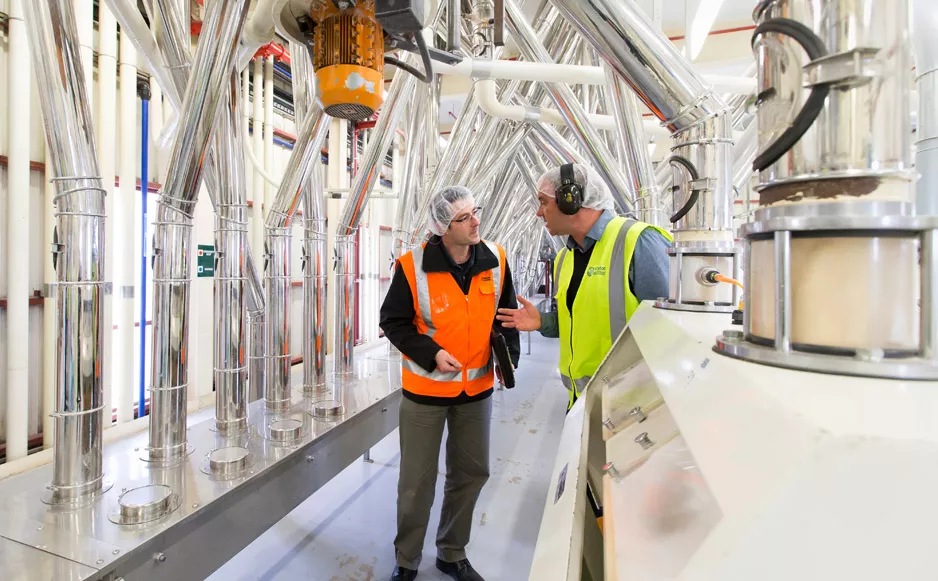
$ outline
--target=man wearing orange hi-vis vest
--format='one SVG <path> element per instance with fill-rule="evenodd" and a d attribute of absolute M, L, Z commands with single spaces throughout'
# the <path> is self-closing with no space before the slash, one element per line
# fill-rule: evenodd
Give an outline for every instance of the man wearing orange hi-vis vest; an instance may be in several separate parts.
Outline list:
<path fill-rule="evenodd" d="M 520 297 L 522 309 L 500 308 L 498 318 L 504 326 L 523 331 L 539 330 L 543 336 L 560 338 L 560 371 L 564 385 L 569 391 L 568 409 L 572 407 L 641 302 L 668 296 L 669 264 L 666 250 L 672 246 L 672 237 L 666 230 L 615 213 L 612 194 L 597 172 L 583 165 L 567 164 L 543 174 L 537 184 L 537 196 L 540 203 L 537 216 L 543 219 L 549 234 L 567 236 L 566 247 L 559 252 L 554 263 L 557 311 L 542 313 L 530 302 Z"/>
<path fill-rule="evenodd" d="M 489 441 L 495 366 L 491 342 L 492 330 L 505 336 L 513 366 L 517 366 L 520 350 L 519 333 L 495 320 L 496 309 L 518 307 L 504 249 L 479 237 L 480 211 L 469 189 L 456 186 L 442 189 L 431 200 L 428 222 L 430 240 L 400 257 L 387 295 L 381 308 L 380 325 L 389 341 L 401 351 L 403 397 L 400 409 L 400 436 L 401 462 L 398 489 L 398 529 L 394 544 L 397 564 L 390 581 L 410 581 L 416 577 L 434 496 L 444 424 L 448 431 L 446 447 L 446 478 L 437 541 L 436 567 L 457 581 L 483 581 L 465 556 L 476 501 L 489 476 Z"/>

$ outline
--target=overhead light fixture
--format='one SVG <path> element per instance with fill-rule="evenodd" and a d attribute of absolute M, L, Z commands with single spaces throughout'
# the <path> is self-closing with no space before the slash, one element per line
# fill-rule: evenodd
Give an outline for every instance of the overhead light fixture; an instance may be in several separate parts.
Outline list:
<path fill-rule="evenodd" d="M 699 54 L 711 30 L 717 16 L 723 4 L 724 0 L 701 0 L 691 26 L 690 35 L 691 50 L 690 55 L 691 60 L 695 60 Z"/>

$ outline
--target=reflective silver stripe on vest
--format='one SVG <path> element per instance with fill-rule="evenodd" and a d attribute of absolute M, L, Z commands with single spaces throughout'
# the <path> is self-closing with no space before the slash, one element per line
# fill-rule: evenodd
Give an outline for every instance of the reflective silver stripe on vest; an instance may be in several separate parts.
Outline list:
<path fill-rule="evenodd" d="M 436 328 L 432 320 L 431 309 L 431 305 L 428 280 L 426 273 L 422 267 L 424 255 L 424 247 L 421 244 L 413 249 L 412 254 L 414 265 L 415 284 L 417 291 L 417 301 L 420 311 L 421 317 L 428 328 L 426 335 L 430 337 L 434 336 L 436 332 Z"/>
<path fill-rule="evenodd" d="M 455 382 L 457 383 L 462 381 L 462 371 L 444 373 L 437 370 L 429 372 L 413 361 L 405 358 L 402 362 L 403 367 L 414 374 L 427 379 L 440 382 Z M 490 356 L 489 362 L 484 366 L 480 368 L 467 369 L 467 380 L 471 381 L 484 378 L 493 371 L 494 365 Z"/>
<path fill-rule="evenodd" d="M 555 294 L 555 299 L 559 295 L 559 291 L 560 285 L 558 284 L 562 270 L 564 260 L 568 252 L 567 248 L 563 248 L 558 254 L 556 258 L 555 267 L 555 277 L 556 279 L 555 284 L 557 287 Z"/>
<path fill-rule="evenodd" d="M 491 356 L 488 363 L 484 367 L 473 369 L 469 369 L 467 372 L 467 379 L 470 381 L 480 379 L 486 377 L 489 373 L 493 371 L 493 364 Z"/>
<path fill-rule="evenodd" d="M 458 383 L 462 381 L 462 371 L 444 373 L 437 370 L 429 372 L 413 361 L 408 359 L 402 359 L 402 366 L 410 372 L 414 374 L 425 378 L 431 380 L 439 382 L 456 382 Z"/>
<path fill-rule="evenodd" d="M 501 259 L 499 249 L 495 243 L 484 241 L 486 245 L 495 256 L 498 261 L 499 266 L 492 270 L 493 274 L 493 281 L 495 286 L 496 298 L 496 312 L 500 301 L 501 289 Z"/>
<path fill-rule="evenodd" d="M 579 395 L 589 382 L 592 376 L 584 376 L 575 380 L 576 386 L 576 393 Z M 564 386 L 568 391 L 573 389 L 573 383 L 575 382 L 565 375 L 561 375 L 562 382 Z"/>
<path fill-rule="evenodd" d="M 609 290 L 610 334 L 611 339 L 614 343 L 626 325 L 626 300 L 625 291 L 629 267 L 624 262 L 627 235 L 630 228 L 638 222 L 634 220 L 628 220 L 620 228 L 613 247 L 610 262 Z"/>

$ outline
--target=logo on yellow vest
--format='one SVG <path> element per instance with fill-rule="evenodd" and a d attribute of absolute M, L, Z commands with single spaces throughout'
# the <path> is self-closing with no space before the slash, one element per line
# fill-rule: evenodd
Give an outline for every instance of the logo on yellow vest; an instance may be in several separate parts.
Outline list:
<path fill-rule="evenodd" d="M 588 277 L 594 276 L 606 276 L 607 272 L 607 268 L 604 266 L 598 266 L 596 267 L 589 267 L 586 272 Z"/>

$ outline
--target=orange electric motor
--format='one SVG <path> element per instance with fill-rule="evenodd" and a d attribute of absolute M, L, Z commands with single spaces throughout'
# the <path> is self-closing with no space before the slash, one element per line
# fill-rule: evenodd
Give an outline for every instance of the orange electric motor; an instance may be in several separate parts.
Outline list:
<path fill-rule="evenodd" d="M 384 80 L 384 31 L 375 16 L 374 0 L 366 0 L 351 8 L 340 10 L 329 0 L 321 0 L 312 4 L 311 16 L 316 23 L 314 30 L 313 64 L 318 83 L 318 92 L 326 113 L 334 117 L 352 120 L 365 120 L 372 116 L 383 102 Z"/>

